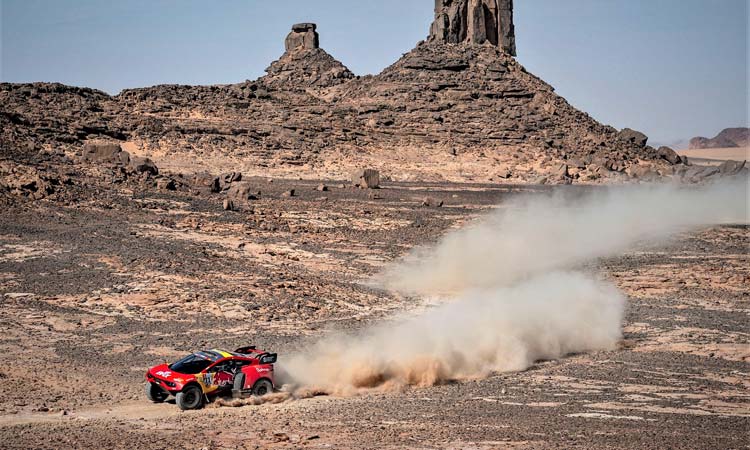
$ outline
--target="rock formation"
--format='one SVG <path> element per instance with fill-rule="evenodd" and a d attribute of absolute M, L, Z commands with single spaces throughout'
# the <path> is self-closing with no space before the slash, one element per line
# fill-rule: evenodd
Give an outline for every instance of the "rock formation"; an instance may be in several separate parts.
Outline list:
<path fill-rule="evenodd" d="M 317 32 L 317 25 L 312 23 L 301 23 L 293 25 L 292 30 L 286 39 L 285 44 L 286 52 L 294 51 L 299 49 L 310 50 L 319 48 L 319 35 Z"/>
<path fill-rule="evenodd" d="M 690 140 L 689 148 L 692 149 L 730 148 L 742 147 L 746 147 L 750 146 L 750 128 L 727 128 L 722 131 L 715 137 L 710 139 L 705 137 L 697 137 Z"/>
<path fill-rule="evenodd" d="M 319 47 L 319 35 L 317 31 L 317 25 L 312 23 L 295 24 L 285 41 L 286 51 L 279 60 L 272 63 L 266 71 L 268 75 L 260 79 L 266 86 L 282 89 L 306 88 L 310 86 L 329 87 L 354 78 L 354 74 L 345 66 Z"/>
<path fill-rule="evenodd" d="M 435 0 L 435 19 L 431 28 L 429 40 L 450 44 L 468 43 L 473 44 L 483 44 L 488 43 L 497 46 L 510 55 L 516 56 L 515 31 L 513 21 L 513 0 Z"/>
<path fill-rule="evenodd" d="M 554 92 L 554 88 L 527 71 L 513 58 L 511 1 L 440 0 L 431 41 L 419 45 L 377 76 L 357 77 L 318 45 L 315 24 L 295 25 L 287 41 L 287 51 L 267 69 L 266 77 L 230 85 L 204 86 L 167 85 L 127 90 L 114 97 L 98 91 L 53 84 L 0 84 L 0 153 L 17 160 L 30 149 L 50 149 L 80 152 L 85 142 L 97 139 L 128 141 L 130 149 L 159 149 L 170 158 L 196 161 L 196 172 L 210 168 L 208 161 L 240 157 L 251 174 L 329 178 L 348 178 L 354 167 L 370 167 L 396 180 L 424 180 L 528 182 L 539 179 L 560 183 L 597 182 L 675 173 L 676 155 L 647 146 L 647 136 L 629 129 L 619 132 L 578 110 Z"/>

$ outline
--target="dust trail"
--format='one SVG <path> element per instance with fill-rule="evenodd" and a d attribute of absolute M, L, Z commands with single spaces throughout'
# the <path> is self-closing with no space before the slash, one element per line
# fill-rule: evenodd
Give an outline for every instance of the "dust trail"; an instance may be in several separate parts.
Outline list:
<path fill-rule="evenodd" d="M 664 186 L 612 188 L 577 197 L 560 193 L 549 197 L 530 197 L 512 203 L 474 225 L 446 236 L 435 248 L 416 252 L 410 259 L 392 266 L 378 278 L 386 288 L 422 295 L 451 293 L 445 304 L 413 317 L 408 317 L 373 327 L 357 335 L 332 335 L 283 360 L 280 370 L 281 380 L 295 386 L 314 386 L 345 395 L 364 388 L 432 385 L 450 380 L 477 378 L 496 372 L 523 370 L 538 360 L 558 358 L 571 353 L 613 349 L 620 338 L 625 299 L 614 286 L 589 274 L 570 272 L 572 267 L 597 258 L 618 254 L 641 241 L 659 241 L 674 233 L 696 227 L 721 223 L 747 223 L 747 180 L 696 189 Z"/>
<path fill-rule="evenodd" d="M 746 223 L 748 219 L 748 185 L 745 179 L 699 188 L 691 188 L 669 185 L 635 186 L 604 189 L 582 196 L 576 196 L 560 191 L 551 196 L 519 199 L 474 225 L 446 236 L 436 248 L 418 251 L 407 261 L 394 265 L 378 278 L 384 287 L 402 292 L 422 295 L 457 292 L 480 287 L 502 286 L 550 270 L 569 268 L 597 258 L 620 254 L 640 241 L 659 241 L 677 232 L 707 225 L 726 223 Z"/>

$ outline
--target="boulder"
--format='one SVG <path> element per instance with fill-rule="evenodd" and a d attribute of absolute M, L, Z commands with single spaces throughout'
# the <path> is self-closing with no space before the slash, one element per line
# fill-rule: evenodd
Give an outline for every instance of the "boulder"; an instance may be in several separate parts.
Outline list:
<path fill-rule="evenodd" d="M 355 171 L 352 175 L 352 182 L 354 186 L 359 187 L 363 189 L 376 189 L 380 187 L 380 174 L 377 170 L 371 169 L 362 169 Z"/>
<path fill-rule="evenodd" d="M 563 180 L 569 178 L 569 168 L 567 164 L 561 164 L 558 169 L 554 172 L 554 175 L 557 180 Z"/>
<path fill-rule="evenodd" d="M 644 134 L 638 131 L 626 128 L 618 133 L 618 140 L 635 145 L 638 147 L 643 148 L 645 147 L 648 141 L 648 137 Z"/>
<path fill-rule="evenodd" d="M 645 181 L 650 181 L 655 179 L 658 177 L 658 173 L 650 166 L 644 165 L 632 165 L 626 170 L 626 174 L 633 178 Z"/>
<path fill-rule="evenodd" d="M 657 151 L 658 156 L 663 159 L 669 162 L 670 164 L 675 165 L 682 163 L 682 159 L 672 148 L 665 146 L 661 146 Z"/>
<path fill-rule="evenodd" d="M 720 173 L 720 169 L 717 167 L 707 167 L 695 166 L 690 168 L 684 173 L 683 178 L 684 181 L 694 183 L 699 183 L 703 181 Z"/>
<path fill-rule="evenodd" d="M 729 160 L 721 164 L 718 169 L 721 175 L 728 176 L 732 176 L 737 174 L 743 170 L 746 165 L 746 161 L 740 162 Z"/>
<path fill-rule="evenodd" d="M 219 191 L 226 191 L 231 187 L 232 183 L 237 182 L 242 180 L 242 173 L 238 172 L 232 172 L 221 175 L 214 183 L 216 184 L 217 182 Z"/>
<path fill-rule="evenodd" d="M 251 183 L 243 181 L 233 183 L 227 193 L 227 200 L 231 201 L 232 208 L 241 208 L 248 205 L 250 201 L 260 199 L 260 192 L 253 188 Z"/>
<path fill-rule="evenodd" d="M 130 159 L 130 163 L 128 165 L 128 170 L 133 173 L 140 174 L 147 173 L 151 175 L 158 175 L 159 172 L 157 167 L 150 158 L 135 157 Z"/>
<path fill-rule="evenodd" d="M 164 177 L 163 178 L 159 178 L 156 183 L 158 189 L 164 190 L 168 190 L 172 191 L 176 190 L 176 184 L 174 180 L 170 178 Z"/>
<path fill-rule="evenodd" d="M 126 152 L 123 151 L 121 146 L 118 142 L 91 142 L 84 144 L 82 155 L 82 160 L 97 163 L 127 165 L 130 161 L 130 155 Z"/>

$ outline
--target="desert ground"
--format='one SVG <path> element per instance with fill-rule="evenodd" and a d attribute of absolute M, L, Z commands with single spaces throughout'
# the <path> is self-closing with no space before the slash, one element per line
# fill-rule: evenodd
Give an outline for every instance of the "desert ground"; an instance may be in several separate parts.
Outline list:
<path fill-rule="evenodd" d="M 616 350 L 541 361 L 522 373 L 496 373 L 484 379 L 445 383 L 433 387 L 368 390 L 349 396 L 324 395 L 238 407 L 211 405 L 199 411 L 181 412 L 173 403 L 151 404 L 143 397 L 144 373 L 151 366 L 201 348 L 236 347 L 253 343 L 284 356 L 332 330 L 356 331 L 400 312 L 425 307 L 424 300 L 382 291 L 363 283 L 388 263 L 522 194 L 536 195 L 552 189 L 601 189 L 596 187 L 423 183 L 387 183 L 375 194 L 329 180 L 327 192 L 315 189 L 321 182 L 255 178 L 263 197 L 244 212 L 224 211 L 217 199 L 185 192 L 92 188 L 72 202 L 39 201 L 12 206 L 0 213 L 0 308 L 3 394 L 0 398 L 0 448 L 437 448 L 498 449 L 555 448 L 674 448 L 737 449 L 750 447 L 750 290 L 750 229 L 741 225 L 726 225 L 682 233 L 663 245 L 641 245 L 618 257 L 601 260 L 585 268 L 611 280 L 629 297 L 622 341 Z M 423 206 L 425 196 L 443 200 L 443 207 Z M 298 195 L 283 197 L 292 188 Z"/>
<path fill-rule="evenodd" d="M 718 165 L 727 160 L 740 161 L 745 161 L 750 160 L 750 147 L 736 147 L 734 148 L 717 148 L 685 150 L 678 150 L 677 152 L 680 156 L 684 156 L 688 157 L 690 161 L 695 161 L 707 165 Z"/>

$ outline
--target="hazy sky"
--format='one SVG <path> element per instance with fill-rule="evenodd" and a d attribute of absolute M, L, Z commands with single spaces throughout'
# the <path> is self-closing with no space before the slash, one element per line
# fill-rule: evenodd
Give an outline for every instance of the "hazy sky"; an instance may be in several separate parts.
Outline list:
<path fill-rule="evenodd" d="M 0 0 L 1 29 L 1 53 L 0 80 L 14 82 L 51 81 L 93 87 L 115 94 L 124 88 L 166 83 L 209 84 L 237 82 L 262 76 L 265 68 L 283 53 L 283 41 L 293 22 L 309 21 L 318 22 L 322 46 L 358 74 L 378 73 L 427 35 L 433 12 L 433 0 L 285 0 L 281 1 L 239 0 L 208 1 L 204 0 Z M 699 135 L 711 135 L 729 126 L 748 126 L 748 0 L 515 0 L 519 62 L 552 85 L 573 104 L 606 124 L 641 129 L 657 143 L 669 143 Z"/>

